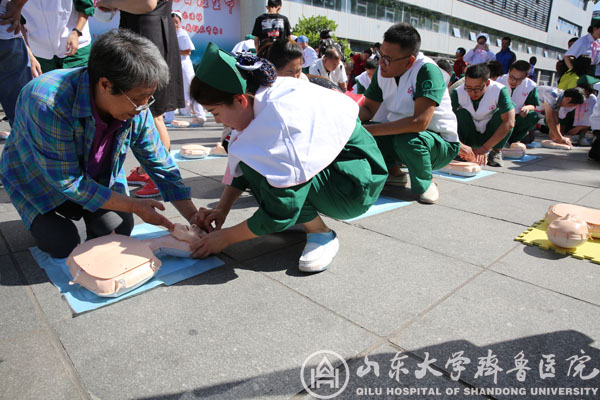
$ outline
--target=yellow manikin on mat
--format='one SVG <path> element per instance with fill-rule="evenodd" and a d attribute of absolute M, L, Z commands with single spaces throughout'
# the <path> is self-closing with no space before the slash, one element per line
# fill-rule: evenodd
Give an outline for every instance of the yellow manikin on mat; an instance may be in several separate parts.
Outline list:
<path fill-rule="evenodd" d="M 551 249 L 558 253 L 571 256 L 578 259 L 588 259 L 595 263 L 600 264 L 600 239 L 588 240 L 587 242 L 574 249 L 567 249 L 556 246 L 549 241 L 547 237 L 546 231 L 549 224 L 546 220 L 542 219 L 529 228 L 524 232 L 514 239 L 528 245 L 534 245 L 546 250 Z"/>

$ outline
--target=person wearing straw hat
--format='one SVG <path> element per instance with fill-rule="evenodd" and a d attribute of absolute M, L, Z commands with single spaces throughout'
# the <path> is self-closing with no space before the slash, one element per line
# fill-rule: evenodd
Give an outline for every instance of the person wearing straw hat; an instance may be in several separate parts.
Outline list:
<path fill-rule="evenodd" d="M 220 252 L 229 245 L 265 234 L 282 231 L 296 224 L 302 224 L 307 232 L 307 242 L 299 262 L 299 269 L 304 272 L 318 272 L 327 268 L 338 251 L 339 243 L 335 232 L 326 226 L 319 213 L 338 219 L 348 219 L 364 214 L 377 199 L 387 177 L 385 163 L 375 141 L 358 120 L 358 105 L 347 96 L 292 77 L 276 77 L 275 68 L 266 60 L 244 55 L 234 56 L 209 43 L 191 86 L 191 95 L 214 115 L 216 121 L 233 128 L 229 147 L 228 172 L 233 178 L 224 191 L 216 208 L 211 210 L 200 208 L 198 216 L 198 225 L 212 232 L 192 245 L 196 256 L 201 257 Z M 221 228 L 234 202 L 248 186 L 258 201 L 258 210 L 249 219 L 229 228 Z"/>

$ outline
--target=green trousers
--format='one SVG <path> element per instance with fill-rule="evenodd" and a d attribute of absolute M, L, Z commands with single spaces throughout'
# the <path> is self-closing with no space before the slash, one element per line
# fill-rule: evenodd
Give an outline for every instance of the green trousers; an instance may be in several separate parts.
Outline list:
<path fill-rule="evenodd" d="M 478 132 L 473 121 L 471 114 L 465 109 L 459 109 L 456 114 L 458 125 L 458 134 L 461 142 L 469 146 L 477 148 L 483 146 L 488 139 L 492 137 L 502 123 L 501 113 L 497 111 L 495 112 L 486 127 L 486 131 L 483 133 Z M 497 150 L 503 148 L 508 140 L 511 136 L 513 131 L 511 129 L 501 141 L 492 147 Z"/>
<path fill-rule="evenodd" d="M 349 219 L 364 214 L 378 198 L 388 176 L 386 165 L 377 145 L 371 134 L 358 121 L 356 128 L 342 151 L 332 163 L 307 182 L 292 187 L 276 188 L 270 185 L 265 177 L 244 163 L 239 163 L 243 175 L 233 179 L 232 186 L 242 190 L 249 186 L 260 207 L 248 221 L 249 229 L 256 235 L 282 231 L 297 223 L 304 223 L 314 220 L 320 213 L 336 219 Z"/>
<path fill-rule="evenodd" d="M 413 193 L 419 195 L 425 192 L 430 186 L 432 179 L 432 171 L 439 169 L 444 167 L 458 155 L 460 147 L 460 143 L 451 143 L 446 141 L 438 133 L 427 131 L 422 132 L 383 136 L 376 137 L 377 143 L 388 165 L 400 162 L 406 165 L 409 171 L 411 183 L 411 189 Z"/>
<path fill-rule="evenodd" d="M 88 61 L 91 48 L 91 44 L 86 46 L 78 49 L 74 55 L 61 58 L 55 56 L 51 59 L 36 58 L 40 64 L 43 73 L 45 73 L 57 69 L 64 69 L 80 67 L 87 66 Z"/>
<path fill-rule="evenodd" d="M 515 117 L 515 126 L 509 139 L 509 143 L 513 143 L 521 141 L 536 124 L 540 117 L 538 113 L 534 111 L 530 111 L 524 119 L 517 113 Z"/>

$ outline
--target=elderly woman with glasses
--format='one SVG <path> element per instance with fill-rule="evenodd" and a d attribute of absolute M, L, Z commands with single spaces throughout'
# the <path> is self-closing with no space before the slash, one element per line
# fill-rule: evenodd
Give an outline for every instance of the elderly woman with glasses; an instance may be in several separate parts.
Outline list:
<path fill-rule="evenodd" d="M 172 229 L 173 223 L 156 211 L 166 209 L 158 200 L 129 198 L 123 165 L 129 148 L 159 188 L 165 201 L 170 201 L 188 221 L 196 220 L 197 210 L 190 198 L 190 189 L 184 185 L 179 170 L 160 140 L 149 107 L 153 101 L 153 93 L 169 81 L 169 70 L 157 47 L 147 39 L 127 30 L 113 30 L 99 37 L 93 44 L 87 68 L 51 71 L 32 81 L 24 87 L 17 102 L 17 110 L 12 132 L 3 151 L 0 166 L 3 184 L 12 202 L 40 249 L 57 258 L 66 257 L 81 240 L 73 220 L 84 219 L 88 240 L 114 232 L 129 235 L 133 227 L 133 213 L 149 223 Z"/>

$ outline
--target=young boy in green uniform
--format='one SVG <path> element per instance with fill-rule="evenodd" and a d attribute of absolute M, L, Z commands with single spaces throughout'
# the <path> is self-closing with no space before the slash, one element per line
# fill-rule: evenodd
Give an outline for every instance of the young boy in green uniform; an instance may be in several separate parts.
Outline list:
<path fill-rule="evenodd" d="M 421 40 L 418 32 L 411 24 L 399 23 L 389 28 L 384 35 L 384 40 L 381 46 L 379 67 L 365 93 L 365 100 L 360 109 L 359 117 L 363 121 L 370 121 L 382 106 L 389 112 L 386 123 L 374 124 L 365 127 L 375 137 L 393 176 L 389 184 L 406 185 L 407 179 L 394 164 L 399 162 L 405 164 L 409 171 L 412 191 L 417 195 L 420 202 L 432 204 L 438 201 L 439 193 L 436 184 L 432 182 L 432 171 L 443 167 L 456 157 L 461 146 L 458 139 L 456 118 L 452 111 L 450 100 L 442 73 L 434 61 L 419 52 Z M 471 152 L 464 157 L 475 161 L 475 155 Z M 468 153 L 470 149 L 464 148 L 464 152 Z"/>
<path fill-rule="evenodd" d="M 538 96 L 537 87 L 536 83 L 527 77 L 530 66 L 528 62 L 524 60 L 518 60 L 511 65 L 508 73 L 498 78 L 497 82 L 501 83 L 506 86 L 511 95 L 511 99 L 515 105 L 515 125 L 512 133 L 507 143 L 520 142 L 536 124 L 540 117 L 535 110 L 540 104 Z"/>
<path fill-rule="evenodd" d="M 515 116 L 514 105 L 505 86 L 489 79 L 490 73 L 489 68 L 484 64 L 468 66 L 465 76 L 465 83 L 454 90 L 451 94 L 452 108 L 458 120 L 458 134 L 462 143 L 472 147 L 477 155 L 486 155 L 489 151 L 487 165 L 496 167 L 503 166 L 501 151 L 511 134 L 515 123 Z"/>

